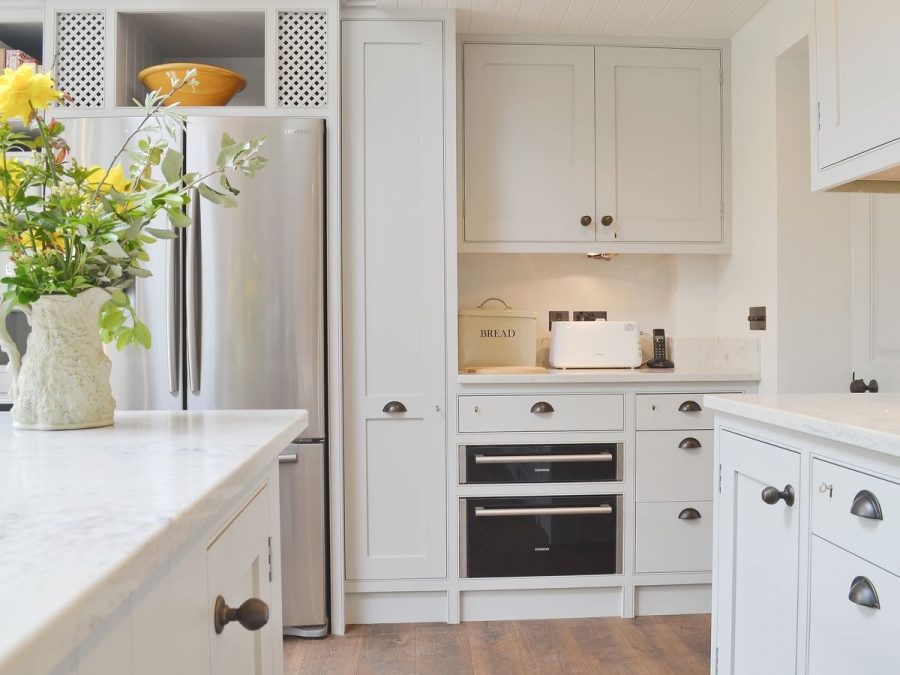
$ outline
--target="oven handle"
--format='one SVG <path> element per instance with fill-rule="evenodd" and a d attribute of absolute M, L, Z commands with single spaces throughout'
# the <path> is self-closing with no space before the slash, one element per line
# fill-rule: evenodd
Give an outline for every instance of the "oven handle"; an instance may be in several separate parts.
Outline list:
<path fill-rule="evenodd" d="M 606 452 L 602 453 L 580 454 L 570 454 L 510 455 L 475 455 L 475 464 L 481 464 L 533 463 L 542 462 L 552 463 L 563 462 L 611 462 L 614 458 L 612 453 Z"/>
<path fill-rule="evenodd" d="M 608 505 L 594 506 L 554 507 L 512 508 L 493 508 L 475 507 L 475 517 L 521 516 L 550 515 L 586 515 L 609 514 L 613 513 L 613 507 Z"/>

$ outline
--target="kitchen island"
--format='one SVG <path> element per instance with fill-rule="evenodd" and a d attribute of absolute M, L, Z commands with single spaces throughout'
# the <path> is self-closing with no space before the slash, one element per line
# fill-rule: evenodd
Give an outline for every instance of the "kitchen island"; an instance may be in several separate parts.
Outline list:
<path fill-rule="evenodd" d="M 713 581 L 713 661 L 718 673 L 896 673 L 900 647 L 895 635 L 900 616 L 900 436 L 900 395 L 882 394 L 707 396 L 705 406 L 715 411 L 717 489 L 714 496 L 715 527 Z"/>
<path fill-rule="evenodd" d="M 12 430 L 8 413 L 0 415 L 0 473 L 5 481 L 0 496 L 0 605 L 7 609 L 0 618 L 0 673 L 176 673 L 281 672 L 281 619 L 278 520 L 277 454 L 307 427 L 306 411 L 277 411 L 119 412 L 114 427 L 82 431 L 42 432 Z M 219 594 L 234 608 L 252 596 L 267 603 L 270 615 L 263 629 L 250 633 L 235 622 L 216 634 L 213 612 Z"/>

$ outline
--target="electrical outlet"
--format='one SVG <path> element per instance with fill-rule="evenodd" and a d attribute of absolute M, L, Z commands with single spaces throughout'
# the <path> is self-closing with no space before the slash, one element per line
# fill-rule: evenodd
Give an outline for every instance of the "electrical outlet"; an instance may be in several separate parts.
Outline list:
<path fill-rule="evenodd" d="M 552 324 L 556 321 L 568 321 L 570 315 L 569 311 L 555 311 L 551 310 L 549 313 L 549 320 L 548 325 L 551 330 L 552 328 Z"/>
<path fill-rule="evenodd" d="M 573 315 L 573 321 L 588 321 L 607 320 L 607 311 L 604 311 L 575 311 Z"/>

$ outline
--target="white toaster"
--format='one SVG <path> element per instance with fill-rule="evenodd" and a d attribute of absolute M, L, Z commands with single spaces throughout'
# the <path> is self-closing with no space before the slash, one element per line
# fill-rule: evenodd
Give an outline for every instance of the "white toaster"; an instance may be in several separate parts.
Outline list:
<path fill-rule="evenodd" d="M 551 327 L 550 365 L 554 368 L 636 368 L 642 366 L 642 357 L 640 345 L 640 334 L 637 323 L 632 321 L 603 321 L 583 322 L 555 321 Z"/>

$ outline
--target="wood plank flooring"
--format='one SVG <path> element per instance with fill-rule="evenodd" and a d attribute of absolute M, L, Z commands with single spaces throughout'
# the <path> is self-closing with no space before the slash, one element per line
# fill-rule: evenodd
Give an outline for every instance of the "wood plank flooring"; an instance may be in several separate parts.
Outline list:
<path fill-rule="evenodd" d="M 491 675 L 601 673 L 605 675 L 698 675 L 710 673 L 710 615 L 681 615 L 630 619 L 615 618 L 535 621 L 469 622 L 458 625 L 434 624 L 395 624 L 350 626 L 346 636 L 312 640 L 286 639 L 284 646 L 286 675 L 326 674 L 330 675 L 409 674 L 448 675 L 466 674 Z"/>

